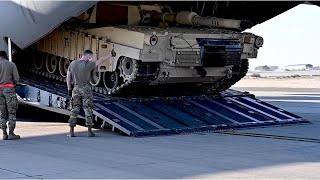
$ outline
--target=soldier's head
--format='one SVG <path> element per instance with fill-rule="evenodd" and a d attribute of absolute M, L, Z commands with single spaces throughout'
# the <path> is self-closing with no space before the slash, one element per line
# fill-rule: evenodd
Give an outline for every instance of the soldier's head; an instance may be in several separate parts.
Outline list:
<path fill-rule="evenodd" d="M 0 58 L 4 59 L 8 59 L 6 51 L 0 51 Z"/>
<path fill-rule="evenodd" d="M 85 50 L 82 55 L 82 59 L 87 60 L 92 60 L 93 54 L 94 53 L 90 50 Z"/>

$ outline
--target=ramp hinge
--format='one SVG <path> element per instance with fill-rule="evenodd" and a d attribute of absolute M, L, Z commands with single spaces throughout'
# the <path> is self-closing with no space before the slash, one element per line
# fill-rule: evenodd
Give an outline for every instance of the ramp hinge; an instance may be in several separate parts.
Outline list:
<path fill-rule="evenodd" d="M 52 94 L 50 92 L 49 97 L 48 105 L 51 107 L 52 105 Z"/>
<path fill-rule="evenodd" d="M 37 95 L 37 101 L 40 102 L 40 90 L 38 90 Z"/>

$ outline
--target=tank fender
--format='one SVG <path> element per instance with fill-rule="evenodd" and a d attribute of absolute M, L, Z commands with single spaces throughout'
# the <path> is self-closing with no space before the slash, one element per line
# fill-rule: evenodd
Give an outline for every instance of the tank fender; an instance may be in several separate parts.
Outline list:
<path fill-rule="evenodd" d="M 129 57 L 133 59 L 140 59 L 141 50 L 139 49 L 134 48 L 118 44 L 114 43 L 114 51 L 116 52 L 116 56 L 113 58 L 112 67 L 107 70 L 108 71 L 115 71 L 119 62 L 118 61 L 123 57 Z"/>

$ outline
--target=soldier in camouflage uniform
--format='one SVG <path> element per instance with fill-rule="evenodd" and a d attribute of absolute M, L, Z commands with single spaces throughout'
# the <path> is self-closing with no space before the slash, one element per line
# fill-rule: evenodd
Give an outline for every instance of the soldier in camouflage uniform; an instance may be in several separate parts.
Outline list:
<path fill-rule="evenodd" d="M 93 52 L 89 50 L 85 50 L 80 60 L 72 61 L 68 67 L 67 76 L 68 95 L 71 96 L 71 107 L 72 105 L 71 114 L 69 120 L 70 131 L 68 135 L 70 137 L 74 137 L 74 127 L 76 126 L 77 118 L 81 109 L 81 104 L 85 114 L 86 121 L 86 125 L 88 128 L 88 137 L 93 137 L 96 135 L 92 131 L 91 127 L 94 125 L 93 122 L 93 95 L 92 88 L 90 82 L 91 71 L 95 69 L 98 65 L 111 58 L 111 57 L 116 55 L 113 49 L 108 55 L 103 57 L 96 61 L 92 61 Z M 72 91 L 71 84 L 71 80 L 73 80 L 74 87 Z"/>
<path fill-rule="evenodd" d="M 15 134 L 14 130 L 16 126 L 16 113 L 18 106 L 18 101 L 16 95 L 15 86 L 16 84 L 19 80 L 19 74 L 16 66 L 13 62 L 9 62 L 7 59 L 7 55 L 5 51 L 0 51 L 0 124 L 1 128 L 3 131 L 3 140 L 8 140 L 20 139 L 20 136 Z M 9 135 L 7 132 L 7 123 L 8 121 L 9 129 Z"/>

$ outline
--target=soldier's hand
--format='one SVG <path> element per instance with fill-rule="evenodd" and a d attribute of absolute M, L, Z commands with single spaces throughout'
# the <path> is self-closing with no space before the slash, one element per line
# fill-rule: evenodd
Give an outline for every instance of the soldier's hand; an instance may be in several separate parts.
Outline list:
<path fill-rule="evenodd" d="M 114 50 L 113 48 L 111 52 L 112 57 L 115 57 L 116 55 L 115 51 Z"/>
<path fill-rule="evenodd" d="M 72 90 L 68 90 L 68 96 L 70 96 L 71 98 L 72 94 Z"/>

